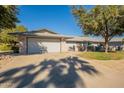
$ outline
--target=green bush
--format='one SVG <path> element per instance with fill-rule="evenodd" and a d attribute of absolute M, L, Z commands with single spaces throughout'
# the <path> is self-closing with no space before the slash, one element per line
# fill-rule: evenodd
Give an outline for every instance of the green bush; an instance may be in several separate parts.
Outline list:
<path fill-rule="evenodd" d="M 12 47 L 13 52 L 15 53 L 19 53 L 19 47 L 17 46 L 13 46 L 15 47 Z"/>
<path fill-rule="evenodd" d="M 10 46 L 6 44 L 0 44 L 0 51 L 7 51 L 11 50 L 11 46 Z"/>

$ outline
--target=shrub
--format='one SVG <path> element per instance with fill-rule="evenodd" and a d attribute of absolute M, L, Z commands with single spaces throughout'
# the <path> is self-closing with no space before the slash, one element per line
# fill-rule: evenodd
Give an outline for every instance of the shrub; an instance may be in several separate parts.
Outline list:
<path fill-rule="evenodd" d="M 12 49 L 14 53 L 19 53 L 19 47 L 17 46 L 13 46 Z"/>
<path fill-rule="evenodd" d="M 7 51 L 11 50 L 11 46 L 7 44 L 0 44 L 0 51 Z"/>

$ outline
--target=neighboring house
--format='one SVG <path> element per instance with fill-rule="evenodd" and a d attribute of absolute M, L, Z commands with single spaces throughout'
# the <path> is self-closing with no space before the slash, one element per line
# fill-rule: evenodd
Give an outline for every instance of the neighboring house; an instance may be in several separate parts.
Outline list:
<path fill-rule="evenodd" d="M 87 47 L 89 42 L 91 42 L 95 45 L 99 44 L 100 43 L 104 43 L 104 41 L 102 40 L 97 40 L 87 37 L 69 36 L 63 35 L 50 31 L 46 29 L 42 29 L 42 30 L 26 32 L 19 32 L 11 33 L 9 34 L 18 36 L 20 48 L 19 47 L 19 52 L 22 54 L 29 54 L 36 53 L 53 52 L 62 52 L 73 51 L 71 50 L 75 51 L 79 51 L 78 46 L 79 45 L 83 45 L 81 46 Z M 118 39 L 113 39 L 110 43 L 110 45 L 119 46 L 123 45 L 122 44 L 122 40 Z"/>

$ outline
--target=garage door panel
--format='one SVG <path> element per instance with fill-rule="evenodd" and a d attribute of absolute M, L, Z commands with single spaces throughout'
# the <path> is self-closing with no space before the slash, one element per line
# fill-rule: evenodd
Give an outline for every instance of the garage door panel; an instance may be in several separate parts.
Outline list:
<path fill-rule="evenodd" d="M 60 52 L 60 43 L 58 42 L 46 42 L 48 43 L 44 42 L 43 44 L 45 44 L 43 45 L 47 47 L 47 51 L 50 52 Z"/>
<path fill-rule="evenodd" d="M 28 53 L 40 53 L 43 46 L 44 47 L 46 48 L 47 52 L 60 52 L 60 40 L 58 39 L 47 39 L 33 38 L 28 38 Z"/>

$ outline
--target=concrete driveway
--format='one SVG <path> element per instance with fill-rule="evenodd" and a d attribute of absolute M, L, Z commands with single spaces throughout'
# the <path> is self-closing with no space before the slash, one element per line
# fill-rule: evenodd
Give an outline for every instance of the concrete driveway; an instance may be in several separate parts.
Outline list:
<path fill-rule="evenodd" d="M 114 61 L 106 61 L 88 60 L 84 59 L 77 56 L 77 53 L 52 53 L 50 54 L 46 54 L 40 55 L 42 54 L 32 55 L 27 55 L 13 56 L 10 61 L 10 59 L 4 61 L 8 61 L 7 64 L 2 65 L 2 66 L 0 69 L 0 87 L 20 87 L 18 88 L 27 87 L 32 87 L 41 88 L 39 87 L 46 88 L 54 87 L 57 88 L 69 88 L 96 87 L 124 87 L 124 60 Z"/>

